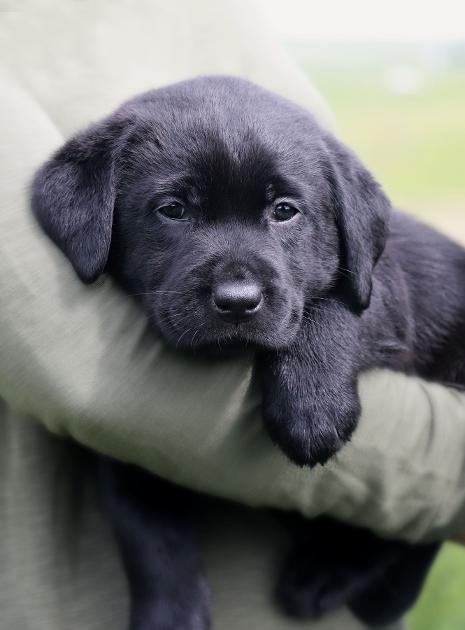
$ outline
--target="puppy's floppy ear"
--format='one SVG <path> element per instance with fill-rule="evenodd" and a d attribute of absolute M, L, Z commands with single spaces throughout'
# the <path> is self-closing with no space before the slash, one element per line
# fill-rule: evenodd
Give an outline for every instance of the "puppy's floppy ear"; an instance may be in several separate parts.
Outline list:
<path fill-rule="evenodd" d="M 117 159 L 128 122 L 125 118 L 115 115 L 88 128 L 71 139 L 50 158 L 37 172 L 32 185 L 32 209 L 44 230 L 70 260 L 76 272 L 83 281 L 89 283 L 95 280 L 104 270 L 109 252 L 111 238 L 113 214 L 117 188 L 116 181 Z"/>
<path fill-rule="evenodd" d="M 353 308 L 359 311 L 368 307 L 371 295 L 373 269 L 385 246 L 391 205 L 379 184 L 351 151 L 328 133 L 324 135 L 325 156 L 325 173 L 329 186 L 330 202 L 334 211 L 341 242 L 341 276 L 348 288 Z"/>

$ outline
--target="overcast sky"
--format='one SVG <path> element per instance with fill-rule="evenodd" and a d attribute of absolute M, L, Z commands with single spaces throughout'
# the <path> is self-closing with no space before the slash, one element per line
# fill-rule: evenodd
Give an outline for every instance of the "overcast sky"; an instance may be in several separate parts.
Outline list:
<path fill-rule="evenodd" d="M 436 42 L 458 40 L 465 41 L 465 0 L 289 0 L 257 0 L 264 17 L 270 21 L 277 34 L 286 39 L 306 38 L 316 42 L 329 41 L 370 41 Z"/>

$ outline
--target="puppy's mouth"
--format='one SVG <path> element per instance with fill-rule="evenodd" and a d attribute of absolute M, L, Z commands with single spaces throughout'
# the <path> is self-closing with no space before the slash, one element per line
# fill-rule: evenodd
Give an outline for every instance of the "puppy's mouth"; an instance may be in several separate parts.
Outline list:
<path fill-rule="evenodd" d="M 176 312 L 171 316 L 168 312 L 159 318 L 155 318 L 157 331 L 168 345 L 176 349 L 211 356 L 236 356 L 253 350 L 280 350 L 289 346 L 294 339 L 300 326 L 303 314 L 296 308 L 276 318 L 268 317 L 252 318 L 248 320 L 233 322 L 216 317 L 210 317 L 186 313 L 184 318 L 189 318 L 187 325 L 183 316 Z"/>

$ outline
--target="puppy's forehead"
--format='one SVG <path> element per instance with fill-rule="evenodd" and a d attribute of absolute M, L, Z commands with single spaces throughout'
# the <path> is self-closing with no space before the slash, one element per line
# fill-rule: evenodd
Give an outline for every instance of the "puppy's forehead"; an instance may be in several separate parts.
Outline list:
<path fill-rule="evenodd" d="M 215 199 L 227 194 L 239 197 L 256 198 L 257 203 L 262 203 L 272 194 L 292 194 L 289 183 L 305 176 L 309 156 L 315 152 L 311 145 L 317 129 L 308 113 L 293 104 L 247 82 L 235 79 L 210 78 L 180 84 L 149 93 L 131 104 L 135 109 L 139 126 L 132 163 L 142 177 L 155 177 L 167 190 L 174 185 L 192 189 L 199 195 Z"/>
<path fill-rule="evenodd" d="M 191 195 L 195 195 L 197 203 L 206 206 L 214 207 L 220 204 L 223 208 L 227 200 L 236 208 L 245 204 L 249 209 L 254 206 L 263 206 L 276 191 L 277 181 L 283 179 L 276 157 L 272 153 L 260 139 L 260 133 L 251 127 L 240 129 L 236 127 L 233 133 L 228 126 L 222 128 L 218 126 L 214 129 L 203 129 L 203 134 L 198 134 L 185 154 L 181 164 L 175 170 L 175 178 L 177 169 L 181 167 L 178 172 L 186 174 L 182 178 Z"/>

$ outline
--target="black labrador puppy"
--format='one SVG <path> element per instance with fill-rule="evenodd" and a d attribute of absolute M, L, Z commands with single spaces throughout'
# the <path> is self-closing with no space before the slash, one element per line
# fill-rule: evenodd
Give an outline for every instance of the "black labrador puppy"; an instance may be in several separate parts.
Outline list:
<path fill-rule="evenodd" d="M 106 271 L 140 301 L 157 333 L 174 348 L 212 353 L 231 353 L 255 349 L 257 378 L 263 391 L 263 420 L 272 439 L 298 466 L 323 464 L 350 439 L 361 411 L 356 382 L 361 371 L 380 365 L 456 386 L 465 385 L 465 250 L 429 228 L 391 209 L 388 199 L 371 175 L 350 150 L 318 125 L 309 112 L 244 80 L 224 77 L 207 77 L 184 82 L 138 96 L 67 142 L 39 171 L 33 183 L 32 208 L 43 228 L 68 257 L 83 282 L 91 282 Z M 102 482 L 129 578 L 132 599 L 131 630 L 202 629 L 208 627 L 208 591 L 201 570 L 201 562 L 189 528 L 188 500 L 178 488 L 166 487 L 145 472 L 106 459 L 102 467 Z M 336 523 L 316 521 L 305 526 L 303 545 L 289 557 L 277 593 L 285 609 L 296 616 L 316 616 L 345 603 L 365 622 L 382 624 L 397 618 L 414 601 L 436 548 L 383 541 L 365 532 Z"/>

